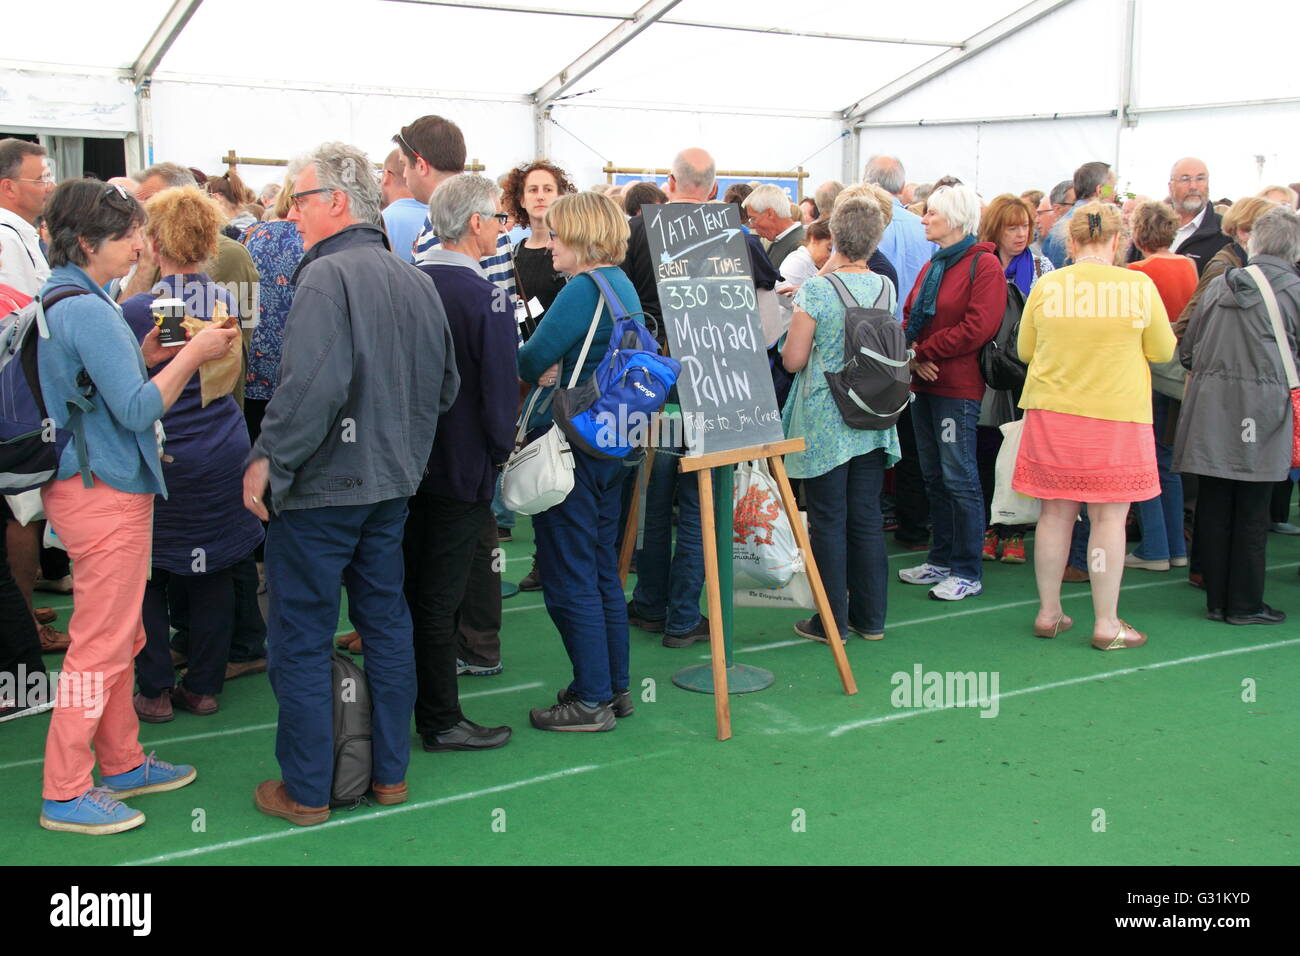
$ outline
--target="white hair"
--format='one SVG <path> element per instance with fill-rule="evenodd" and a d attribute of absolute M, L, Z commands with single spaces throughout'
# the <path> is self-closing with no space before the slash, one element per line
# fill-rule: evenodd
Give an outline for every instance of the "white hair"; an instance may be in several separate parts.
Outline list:
<path fill-rule="evenodd" d="M 935 189 L 926 200 L 928 210 L 943 216 L 951 226 L 961 230 L 963 236 L 977 234 L 981 213 L 981 206 L 978 194 L 971 187 L 964 185 L 944 186 Z"/>
<path fill-rule="evenodd" d="M 468 231 L 469 220 L 475 213 L 487 217 L 497 212 L 497 199 L 501 194 L 501 188 L 490 179 L 479 175 L 464 173 L 445 179 L 435 190 L 430 199 L 428 212 L 432 229 L 443 243 L 459 243 Z"/>
<path fill-rule="evenodd" d="M 315 167 L 320 188 L 342 191 L 349 198 L 349 212 L 354 221 L 378 225 L 380 220 L 381 193 L 377 175 L 366 154 L 358 148 L 341 142 L 324 143 L 311 153 L 307 160 Z"/>
<path fill-rule="evenodd" d="M 1247 247 L 1249 258 L 1253 259 L 1259 255 L 1277 256 L 1293 264 L 1300 256 L 1300 215 L 1281 205 L 1262 214 L 1254 221 Z"/>
<path fill-rule="evenodd" d="M 769 210 L 773 211 L 778 218 L 785 219 L 798 218 L 792 209 L 790 200 L 786 193 L 778 186 L 771 184 L 761 184 L 754 188 L 742 205 L 753 214 L 761 214 Z"/>

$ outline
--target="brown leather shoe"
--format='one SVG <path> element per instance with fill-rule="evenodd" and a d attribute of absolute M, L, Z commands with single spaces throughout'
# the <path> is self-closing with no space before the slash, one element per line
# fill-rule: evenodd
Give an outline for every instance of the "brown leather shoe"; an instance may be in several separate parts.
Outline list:
<path fill-rule="evenodd" d="M 408 788 L 405 781 L 396 784 L 386 785 L 373 782 L 371 788 L 374 794 L 376 802 L 381 805 L 393 805 L 406 802 L 408 798 Z"/>
<path fill-rule="evenodd" d="M 225 673 L 225 679 L 229 680 L 253 674 L 264 673 L 268 670 L 266 658 L 260 658 L 251 661 L 233 662 L 228 662 Z"/>
<path fill-rule="evenodd" d="M 1088 572 L 1074 568 L 1074 567 L 1067 565 L 1064 571 L 1062 579 L 1063 583 L 1082 583 L 1090 580 Z"/>
<path fill-rule="evenodd" d="M 215 695 L 202 695 L 191 692 L 180 684 L 171 690 L 171 702 L 174 707 L 191 712 L 200 716 L 207 716 L 217 713 L 219 709 L 219 704 Z"/>
<path fill-rule="evenodd" d="M 357 631 L 353 630 L 339 637 L 336 642 L 336 647 L 341 650 L 350 651 L 354 642 L 359 642 L 360 637 Z"/>
<path fill-rule="evenodd" d="M 66 633 L 59 631 L 48 625 L 40 625 L 38 632 L 42 654 L 63 653 L 70 647 L 70 638 Z"/>
<path fill-rule="evenodd" d="M 154 699 L 138 693 L 133 697 L 133 705 L 139 720 L 149 723 L 159 723 L 168 722 L 174 719 L 172 699 L 170 694 L 165 691 Z"/>
<path fill-rule="evenodd" d="M 255 804 L 258 810 L 268 815 L 282 818 L 300 826 L 316 825 L 327 821 L 330 815 L 330 807 L 308 807 L 298 803 L 289 796 L 282 780 L 269 780 L 261 783 L 255 788 Z"/>
<path fill-rule="evenodd" d="M 33 616 L 38 625 L 48 625 L 53 623 L 57 618 L 58 612 L 49 607 L 39 607 L 34 609 Z"/>

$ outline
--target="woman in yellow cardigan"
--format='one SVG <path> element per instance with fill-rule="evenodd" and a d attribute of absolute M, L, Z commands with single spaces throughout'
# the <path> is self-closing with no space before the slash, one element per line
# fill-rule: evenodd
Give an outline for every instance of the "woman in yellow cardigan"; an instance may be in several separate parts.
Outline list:
<path fill-rule="evenodd" d="M 1035 535 L 1034 560 L 1040 607 L 1034 623 L 1035 636 L 1052 638 L 1074 624 L 1063 612 L 1059 596 L 1072 531 L 1081 503 L 1087 503 L 1091 525 L 1089 564 L 1095 620 L 1091 645 L 1102 651 L 1145 645 L 1147 637 L 1117 616 L 1126 547 L 1125 522 L 1130 502 L 1147 500 L 1160 494 L 1153 435 L 1149 362 L 1168 361 L 1176 344 L 1159 292 L 1147 275 L 1114 266 L 1122 219 L 1116 207 L 1096 202 L 1076 209 L 1068 225 L 1067 242 L 1075 265 L 1044 275 L 1030 293 L 1019 329 L 1018 352 L 1030 364 L 1020 406 L 1027 410 L 1012 485 L 1016 491 L 1042 500 L 1042 512 Z"/>

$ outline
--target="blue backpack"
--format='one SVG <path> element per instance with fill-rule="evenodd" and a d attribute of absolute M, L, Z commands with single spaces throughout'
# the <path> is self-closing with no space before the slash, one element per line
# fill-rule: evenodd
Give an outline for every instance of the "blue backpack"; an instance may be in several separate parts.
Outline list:
<path fill-rule="evenodd" d="M 680 362 L 659 354 L 659 344 L 649 330 L 623 307 L 605 276 L 593 271 L 584 274 L 591 278 L 609 308 L 614 321 L 607 352 L 591 378 L 583 385 L 567 389 L 556 388 L 553 402 L 554 418 L 572 445 L 593 457 L 624 460 L 633 450 L 649 443 L 651 416 L 662 408 L 681 371 Z M 600 317 L 597 313 L 587 339 L 588 344 Z M 579 368 L 587 353 L 585 345 Z"/>
<path fill-rule="evenodd" d="M 89 401 L 95 388 L 83 369 L 78 381 L 84 397 L 81 404 L 71 404 L 69 423 L 71 430 L 55 428 L 47 410 L 39 380 L 38 347 L 40 339 L 50 337 L 44 312 L 66 298 L 88 293 L 84 289 L 66 286 L 53 289 L 43 297 L 39 295 L 26 307 L 0 320 L 0 493 L 10 495 L 38 488 L 56 477 L 62 452 L 75 432 L 83 479 L 88 479 L 89 471 L 80 419 L 81 413 L 93 407 Z"/>

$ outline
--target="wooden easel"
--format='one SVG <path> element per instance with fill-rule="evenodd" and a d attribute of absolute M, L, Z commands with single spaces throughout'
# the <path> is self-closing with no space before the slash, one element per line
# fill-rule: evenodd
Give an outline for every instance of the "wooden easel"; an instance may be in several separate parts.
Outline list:
<path fill-rule="evenodd" d="M 805 560 L 805 566 L 817 610 L 846 694 L 855 695 L 857 689 L 815 560 L 807 530 L 799 517 L 798 507 L 783 462 L 783 455 L 805 450 L 805 439 L 798 438 L 727 451 L 682 458 L 680 466 L 683 473 L 697 472 L 701 522 L 708 601 L 713 682 L 718 740 L 731 738 L 731 728 L 722 617 L 722 597 L 719 584 L 718 570 L 720 557 L 718 553 L 711 468 L 726 467 L 745 461 L 766 458 L 780 492 L 783 506 Z"/>

